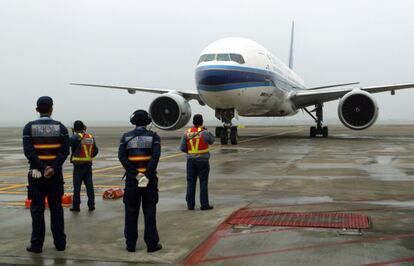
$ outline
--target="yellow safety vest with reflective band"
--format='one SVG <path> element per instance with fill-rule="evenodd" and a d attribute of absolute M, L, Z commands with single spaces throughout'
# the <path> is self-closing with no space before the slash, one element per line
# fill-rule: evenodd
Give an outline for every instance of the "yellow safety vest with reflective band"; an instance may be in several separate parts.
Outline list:
<path fill-rule="evenodd" d="M 79 138 L 80 137 L 81 141 L 80 145 L 80 149 L 79 151 L 79 146 L 73 155 L 72 158 L 72 162 L 86 162 L 84 163 L 92 162 L 92 158 L 94 149 L 94 140 L 92 135 L 87 133 L 83 134 L 82 133 L 78 133 Z"/>
<path fill-rule="evenodd" d="M 203 129 L 202 127 L 194 127 L 187 130 L 187 142 L 188 154 L 196 155 L 199 154 L 204 154 L 209 152 L 209 146 L 207 142 L 206 143 L 203 136 L 201 133 Z"/>

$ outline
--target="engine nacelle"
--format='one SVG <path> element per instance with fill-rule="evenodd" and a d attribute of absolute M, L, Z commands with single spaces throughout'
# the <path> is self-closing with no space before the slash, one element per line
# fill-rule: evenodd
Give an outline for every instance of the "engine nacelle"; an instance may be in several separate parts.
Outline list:
<path fill-rule="evenodd" d="M 362 130 L 367 128 L 374 124 L 378 116 L 378 108 L 377 103 L 374 97 L 369 93 L 365 91 L 357 90 L 353 90 L 342 97 L 339 102 L 338 109 L 338 115 L 342 123 L 347 127 L 354 130 Z"/>
<path fill-rule="evenodd" d="M 180 95 L 175 93 L 166 93 L 156 98 L 151 104 L 149 108 L 149 112 L 151 116 L 153 122 L 156 127 L 165 130 L 173 130 L 181 128 L 186 125 L 189 121 L 191 117 L 191 108 L 187 100 Z"/>

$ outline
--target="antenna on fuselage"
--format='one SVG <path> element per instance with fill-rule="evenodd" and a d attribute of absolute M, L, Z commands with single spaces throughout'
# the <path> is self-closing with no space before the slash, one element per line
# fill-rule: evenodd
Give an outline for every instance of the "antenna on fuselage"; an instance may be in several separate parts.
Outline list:
<path fill-rule="evenodd" d="M 292 21 L 291 34 L 290 50 L 289 59 L 289 68 L 292 69 L 293 69 L 293 52 L 294 36 L 294 21 Z"/>

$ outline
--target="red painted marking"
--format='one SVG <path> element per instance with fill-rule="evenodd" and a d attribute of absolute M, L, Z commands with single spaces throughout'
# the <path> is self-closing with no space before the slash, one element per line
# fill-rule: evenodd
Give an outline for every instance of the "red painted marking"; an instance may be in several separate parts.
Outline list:
<path fill-rule="evenodd" d="M 225 233 L 226 229 L 227 229 L 231 226 L 226 222 L 228 221 L 224 221 L 223 223 L 219 225 L 215 231 L 203 242 L 187 256 L 184 260 L 184 264 L 187 265 L 194 265 L 200 262 L 210 250 L 220 239 Z"/>
<path fill-rule="evenodd" d="M 360 240 L 351 240 L 333 243 L 329 243 L 312 245 L 307 246 L 287 248 L 283 249 L 271 250 L 259 252 L 249 253 L 236 255 L 211 258 L 201 260 L 198 262 L 215 262 L 241 258 L 273 254 L 280 253 L 290 252 L 301 251 L 320 248 L 330 248 L 339 246 L 344 245 L 351 244 L 368 243 L 380 241 L 397 240 L 403 239 L 405 238 L 414 237 L 414 233 L 405 234 L 392 236 L 386 236 L 366 239 Z"/>
<path fill-rule="evenodd" d="M 337 213 L 315 212 L 294 212 L 259 210 L 253 210 L 245 209 L 236 212 L 228 218 L 228 223 L 233 224 L 250 224 L 264 226 L 279 226 L 302 227 L 312 227 L 335 228 L 341 228 L 364 229 L 369 228 L 370 224 L 368 216 L 349 213 Z"/>
<path fill-rule="evenodd" d="M 372 263 L 368 264 L 364 264 L 361 266 L 379 266 L 393 264 L 407 262 L 414 262 L 414 257 L 408 257 L 410 258 L 405 258 L 392 260 L 380 262 Z"/>

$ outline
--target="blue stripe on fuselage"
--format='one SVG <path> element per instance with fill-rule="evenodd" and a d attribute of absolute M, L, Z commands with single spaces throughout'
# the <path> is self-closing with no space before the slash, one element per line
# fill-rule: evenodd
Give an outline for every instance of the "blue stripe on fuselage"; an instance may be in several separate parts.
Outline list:
<path fill-rule="evenodd" d="M 271 86 L 272 84 L 270 77 L 267 73 L 267 71 L 263 71 L 258 69 L 253 69 L 245 67 L 227 66 L 206 66 L 197 68 L 196 73 L 196 78 L 197 88 L 201 90 L 208 91 L 219 91 L 232 90 L 236 89 L 253 87 L 266 86 Z"/>
<path fill-rule="evenodd" d="M 221 91 L 264 86 L 275 86 L 276 82 L 282 80 L 287 83 L 292 83 L 287 81 L 282 77 L 274 72 L 262 69 L 247 67 L 220 65 L 199 66 L 196 70 L 196 82 L 198 90 L 209 91 Z M 291 87 L 295 87 L 292 84 Z"/>
<path fill-rule="evenodd" d="M 200 90 L 207 91 L 223 91 L 239 89 L 246 88 L 256 87 L 273 86 L 273 83 L 269 82 L 253 82 L 249 83 L 248 82 L 244 83 L 236 83 L 228 84 L 216 85 L 210 86 L 212 85 L 207 85 L 197 84 L 197 88 Z"/>

